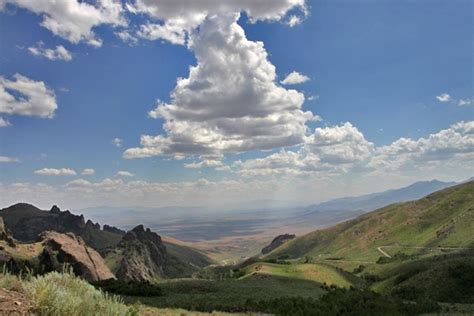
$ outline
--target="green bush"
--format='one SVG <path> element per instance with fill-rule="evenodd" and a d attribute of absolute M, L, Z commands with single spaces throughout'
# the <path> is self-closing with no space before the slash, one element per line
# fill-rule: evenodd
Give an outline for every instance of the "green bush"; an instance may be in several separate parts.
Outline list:
<path fill-rule="evenodd" d="M 97 287 L 105 291 L 112 293 L 121 295 L 138 296 L 146 297 L 161 296 L 162 292 L 161 288 L 157 284 L 153 284 L 148 282 L 136 282 L 132 281 L 128 282 L 110 279 L 91 283 Z"/>
<path fill-rule="evenodd" d="M 307 315 L 413 315 L 423 313 L 439 312 L 440 308 L 436 303 L 428 302 L 419 303 L 415 304 L 411 303 L 405 303 L 401 300 L 386 296 L 381 295 L 368 290 L 334 288 L 328 293 L 319 299 L 296 297 L 285 297 L 268 300 L 263 300 L 256 302 L 249 300 L 246 303 L 246 310 L 251 311 L 255 311 L 280 315 L 292 315 L 290 316 Z"/>

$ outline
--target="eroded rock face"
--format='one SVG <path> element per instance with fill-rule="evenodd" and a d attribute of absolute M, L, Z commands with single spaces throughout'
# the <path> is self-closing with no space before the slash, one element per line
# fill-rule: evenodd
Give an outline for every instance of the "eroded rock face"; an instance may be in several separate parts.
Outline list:
<path fill-rule="evenodd" d="M 163 269 L 168 260 L 168 254 L 160 236 L 149 229 L 144 229 L 143 225 L 139 225 L 132 230 L 126 233 L 123 238 L 118 247 L 122 254 L 122 259 L 116 273 L 118 279 L 128 281 L 151 281 L 154 277 L 163 275 Z"/>
<path fill-rule="evenodd" d="M 273 239 L 271 243 L 267 246 L 263 248 L 261 252 L 262 254 L 266 254 L 270 252 L 278 247 L 284 243 L 296 237 L 294 234 L 282 234 Z"/>
<path fill-rule="evenodd" d="M 96 281 L 116 278 L 106 265 L 102 257 L 93 249 L 87 246 L 83 240 L 71 233 L 64 234 L 52 231 L 48 231 L 41 234 L 42 241 L 45 247 L 39 258 L 40 266 L 44 273 L 52 271 L 62 271 L 66 265 L 71 267 L 75 274 L 89 281 Z"/>
<path fill-rule="evenodd" d="M 5 225 L 2 217 L 0 217 L 0 240 L 6 241 L 9 246 L 14 247 L 17 245 L 12 237 L 10 232 Z"/>

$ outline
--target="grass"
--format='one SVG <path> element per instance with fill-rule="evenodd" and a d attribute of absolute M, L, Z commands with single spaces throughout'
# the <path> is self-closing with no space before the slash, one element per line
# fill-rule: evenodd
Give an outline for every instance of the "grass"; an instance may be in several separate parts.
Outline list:
<path fill-rule="evenodd" d="M 242 279 L 255 277 L 257 275 L 271 275 L 290 278 L 312 281 L 314 281 L 322 284 L 333 285 L 340 287 L 347 288 L 358 285 L 360 282 L 357 277 L 329 265 L 325 264 L 314 264 L 310 263 L 304 264 L 295 263 L 287 264 L 276 264 L 260 262 L 251 265 L 243 269 L 244 275 Z"/>
<path fill-rule="evenodd" d="M 146 306 L 141 306 L 138 313 L 142 316 L 154 316 L 158 315 L 163 316 L 200 316 L 204 315 L 219 316 L 225 316 L 229 315 L 236 316 L 241 316 L 245 315 L 249 316 L 252 315 L 247 313 L 243 314 L 232 313 L 232 314 L 221 312 L 204 313 L 200 312 L 190 311 L 182 309 L 172 309 L 164 308 L 166 309 L 157 308 Z"/>
<path fill-rule="evenodd" d="M 15 276 L 4 273 L 0 278 L 0 286 L 9 290 L 15 290 L 19 292 L 23 292 L 32 302 L 32 308 L 31 313 L 37 315 L 66 316 L 113 315 L 120 315 L 127 316 L 138 315 L 138 310 L 134 307 L 126 306 L 120 297 L 110 295 L 99 290 L 85 281 L 76 277 L 71 273 L 66 273 L 52 272 L 42 276 L 29 277 L 25 279 L 21 279 Z"/>

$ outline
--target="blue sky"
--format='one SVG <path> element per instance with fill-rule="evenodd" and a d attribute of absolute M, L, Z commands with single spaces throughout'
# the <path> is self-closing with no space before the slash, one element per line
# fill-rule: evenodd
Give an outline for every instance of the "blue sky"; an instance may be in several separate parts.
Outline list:
<path fill-rule="evenodd" d="M 136 35 L 141 25 L 172 23 L 176 17 L 190 19 L 204 9 L 198 6 L 185 14 L 166 7 L 158 14 L 149 13 L 146 1 L 135 3 L 139 14 L 126 9 L 123 3 L 117 2 L 126 21 L 96 23 L 79 39 L 53 28 L 40 26 L 46 16 L 61 22 L 61 9 L 24 4 L 21 0 L 7 0 L 0 15 L 0 76 L 11 83 L 16 73 L 37 82 L 42 82 L 54 93 L 57 106 L 52 118 L 9 113 L 0 106 L 0 115 L 10 126 L 0 127 L 0 156 L 6 158 L 0 164 L 0 181 L 5 194 L 45 204 L 51 192 L 58 193 L 64 204 L 83 205 L 70 196 L 68 183 L 81 179 L 80 192 L 90 197 L 90 205 L 99 204 L 104 197 L 109 204 L 123 203 L 116 195 L 123 194 L 128 182 L 147 182 L 143 187 L 169 183 L 195 185 L 197 181 L 210 181 L 221 188 L 229 181 L 238 181 L 240 186 L 262 184 L 262 198 L 277 198 L 267 193 L 274 191 L 276 183 L 287 185 L 278 189 L 284 199 L 314 200 L 393 187 L 417 180 L 437 177 L 447 180 L 457 180 L 472 175 L 473 141 L 472 137 L 473 101 L 472 1 L 310 1 L 294 7 L 281 0 L 281 11 L 261 7 L 230 8 L 241 15 L 237 22 L 244 30 L 247 42 L 261 41 L 268 56 L 266 61 L 275 66 L 277 78 L 272 81 L 276 86 L 296 90 L 306 97 L 300 108 L 322 118 L 305 120 L 306 134 L 291 135 L 296 140 L 284 144 L 273 142 L 248 149 L 215 149 L 213 144 L 205 144 L 204 149 L 185 153 L 153 147 L 153 155 L 143 158 L 124 159 L 124 152 L 130 148 L 144 148 L 140 144 L 140 135 L 163 135 L 167 142 L 176 143 L 163 128 L 166 118 L 153 119 L 146 114 L 155 108 L 158 99 L 168 104 L 174 104 L 170 94 L 176 86 L 177 78 L 189 78 L 189 67 L 197 64 L 196 49 L 173 43 L 166 36 L 150 39 L 150 35 Z M 183 27 L 184 41 L 204 35 L 205 29 L 225 24 L 225 18 L 211 23 L 210 13 L 204 20 Z M 28 48 L 54 48 L 60 44 L 73 56 L 71 61 L 53 60 L 32 54 Z M 196 200 L 176 196 L 162 203 L 205 204 L 213 188 L 207 185 Z M 287 86 L 279 83 L 293 70 L 308 77 L 309 81 Z M 410 139 L 413 144 L 396 153 L 397 163 L 387 153 L 400 138 Z M 131 204 L 139 204 L 144 193 L 148 205 L 160 204 L 163 196 L 141 192 Z M 74 170 L 76 175 L 56 176 L 36 171 L 45 168 Z M 115 182 L 117 186 L 100 196 L 90 193 L 101 187 L 105 178 Z M 91 45 L 86 33 L 91 30 L 103 42 L 99 48 Z M 127 30 L 136 43 L 125 42 L 113 33 Z M 292 15 L 300 17 L 300 23 L 291 27 L 286 23 Z M 29 186 L 23 192 L 14 191 L 17 183 Z M 94 169 L 94 175 L 80 175 L 84 168 Z M 118 176 L 117 171 L 129 171 L 134 177 Z M 123 140 L 120 148 L 112 144 L 114 137 Z M 20 98 L 21 92 L 9 88 L 10 95 Z M 234 193 L 226 201 L 238 202 L 239 196 Z M 292 187 L 307 189 L 295 196 Z M 100 2 L 90 2 L 91 8 L 101 8 Z M 208 161 L 208 167 L 197 167 L 202 161 Z M 460 122 L 472 125 L 451 128 Z M 179 113 L 170 112 L 176 123 Z M 42 191 L 41 185 L 49 187 L 47 193 Z M 442 94 L 450 95 L 442 100 L 438 99 Z M 193 90 L 182 91 L 192 96 Z M 383 175 L 383 183 L 375 181 Z M 217 11 L 211 14 L 225 15 Z M 430 135 L 438 135 L 430 141 Z"/>

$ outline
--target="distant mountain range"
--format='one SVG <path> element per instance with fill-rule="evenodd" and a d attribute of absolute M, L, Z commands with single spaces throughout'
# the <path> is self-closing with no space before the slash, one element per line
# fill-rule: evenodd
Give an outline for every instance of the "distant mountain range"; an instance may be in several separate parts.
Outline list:
<path fill-rule="evenodd" d="M 457 182 L 444 182 L 436 180 L 424 181 L 417 182 L 405 187 L 360 196 L 340 198 L 317 204 L 312 205 L 307 208 L 309 214 L 316 212 L 339 211 L 345 210 L 350 211 L 360 211 L 367 212 L 393 203 L 404 202 L 418 199 L 426 195 L 439 190 L 455 185 Z"/>
<path fill-rule="evenodd" d="M 78 212 L 94 221 L 103 222 L 128 230 L 140 223 L 145 223 L 154 230 L 166 235 L 182 240 L 190 241 L 213 240 L 231 236 L 237 236 L 253 235 L 271 228 L 286 227 L 284 232 L 299 233 L 302 229 L 306 231 L 335 224 L 389 204 L 417 199 L 433 192 L 457 184 L 453 182 L 444 182 L 436 180 L 417 182 L 406 187 L 361 196 L 340 198 L 321 203 L 308 206 L 298 206 L 298 203 L 264 200 L 255 203 L 253 210 L 250 202 L 235 207 L 229 206 L 225 209 L 198 207 L 182 207 L 178 206 L 170 207 L 152 208 L 110 207 L 104 206 L 79 210 Z"/>

